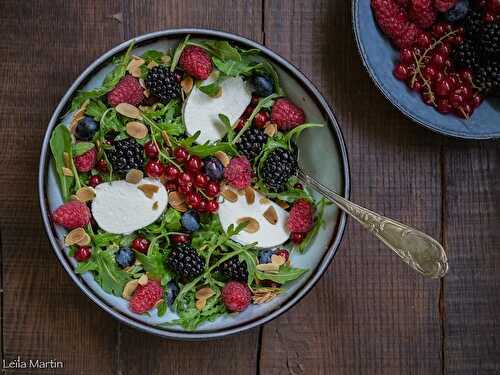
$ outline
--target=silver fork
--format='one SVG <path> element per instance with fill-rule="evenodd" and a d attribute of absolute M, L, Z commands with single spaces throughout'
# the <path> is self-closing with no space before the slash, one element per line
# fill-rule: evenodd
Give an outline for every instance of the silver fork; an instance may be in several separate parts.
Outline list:
<path fill-rule="evenodd" d="M 444 276 L 448 269 L 447 257 L 443 247 L 438 241 L 426 234 L 413 228 L 392 219 L 385 217 L 370 210 L 360 206 L 346 199 L 325 186 L 309 175 L 299 166 L 297 176 L 302 183 L 312 188 L 336 205 L 350 216 L 360 223 L 371 232 L 411 267 L 425 276 L 433 278 L 439 278 Z"/>

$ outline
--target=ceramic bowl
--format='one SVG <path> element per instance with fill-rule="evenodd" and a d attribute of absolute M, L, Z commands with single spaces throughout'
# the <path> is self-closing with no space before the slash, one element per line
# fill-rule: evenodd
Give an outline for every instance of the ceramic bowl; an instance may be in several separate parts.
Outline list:
<path fill-rule="evenodd" d="M 70 121 L 70 114 L 65 114 L 74 92 L 79 89 L 91 89 L 100 85 L 104 77 L 112 68 L 111 61 L 114 56 L 124 52 L 132 41 L 127 41 L 114 48 L 100 57 L 80 75 L 66 93 L 54 112 L 45 135 L 40 158 L 39 175 L 39 198 L 44 225 L 55 254 L 63 267 L 75 283 L 90 299 L 107 312 L 124 323 L 147 332 L 174 339 L 208 339 L 241 332 L 267 322 L 286 311 L 308 293 L 324 272 L 338 249 L 346 224 L 346 216 L 334 206 L 328 207 L 326 214 L 326 224 L 314 241 L 308 251 L 303 254 L 293 254 L 292 262 L 298 267 L 309 268 L 308 273 L 290 285 L 284 293 L 269 303 L 260 305 L 252 305 L 242 313 L 229 315 L 201 325 L 196 331 L 186 331 L 179 327 L 162 328 L 157 325 L 176 317 L 170 312 L 160 318 L 154 310 L 150 316 L 132 314 L 128 309 L 127 301 L 104 292 L 94 280 L 90 273 L 80 275 L 74 274 L 75 260 L 67 255 L 67 249 L 63 247 L 63 237 L 66 231 L 53 225 L 48 214 L 62 203 L 62 199 L 48 145 L 52 130 L 58 123 Z M 334 114 L 320 93 L 302 73 L 288 62 L 268 49 L 254 42 L 239 36 L 218 31 L 194 29 L 179 29 L 157 32 L 136 38 L 133 53 L 138 55 L 149 49 L 166 50 L 173 47 L 189 33 L 194 38 L 216 38 L 228 40 L 245 48 L 258 48 L 267 59 L 275 65 L 284 88 L 293 101 L 300 103 L 310 121 L 324 123 L 326 127 L 307 131 L 301 141 L 303 158 L 308 170 L 345 197 L 349 197 L 349 171 L 346 150 L 342 135 Z"/>
<path fill-rule="evenodd" d="M 399 53 L 391 44 L 389 40 L 378 27 L 374 18 L 370 4 L 370 0 L 354 0 L 352 9 L 353 27 L 358 48 L 364 64 L 370 76 L 385 97 L 405 115 L 417 123 L 437 132 L 450 136 L 469 139 L 487 139 L 500 137 L 500 98 L 489 98 L 476 109 L 470 119 L 465 120 L 453 115 L 445 115 L 441 114 L 433 108 L 423 103 L 419 94 L 412 91 L 402 82 L 396 79 L 393 74 L 394 62 L 398 59 Z"/>

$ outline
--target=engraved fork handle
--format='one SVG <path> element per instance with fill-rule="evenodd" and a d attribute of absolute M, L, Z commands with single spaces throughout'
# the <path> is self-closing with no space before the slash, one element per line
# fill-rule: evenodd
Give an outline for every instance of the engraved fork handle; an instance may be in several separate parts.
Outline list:
<path fill-rule="evenodd" d="M 335 204 L 341 209 L 369 230 L 392 250 L 406 263 L 414 269 L 424 275 L 433 278 L 443 277 L 446 273 L 448 269 L 447 257 L 441 244 L 428 235 L 415 229 L 389 218 L 385 217 L 351 202 L 326 187 L 310 176 L 299 170 L 298 177 L 304 184 L 313 188 Z"/>

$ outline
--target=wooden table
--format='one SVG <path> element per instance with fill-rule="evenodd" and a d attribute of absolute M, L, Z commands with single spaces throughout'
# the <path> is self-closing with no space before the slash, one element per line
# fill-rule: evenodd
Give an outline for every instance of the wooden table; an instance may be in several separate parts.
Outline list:
<path fill-rule="evenodd" d="M 45 372 L 79 374 L 382 374 L 500 374 L 500 162 L 498 141 L 472 142 L 452 139 L 431 133 L 406 119 L 382 97 L 361 65 L 351 30 L 350 2 L 343 0 L 290 1 L 285 0 L 81 1 L 34 1 L 0 0 L 0 73 L 1 164 L 0 183 L 2 287 L 2 358 L 8 361 L 18 358 L 64 361 L 64 368 Z M 336 111 L 347 142 L 352 171 L 352 197 L 355 201 L 425 230 L 446 244 L 451 270 L 443 281 L 427 280 L 412 271 L 357 225 L 350 223 L 336 260 L 312 292 L 289 312 L 264 327 L 236 336 L 209 342 L 179 342 L 163 340 L 121 325 L 94 305 L 71 282 L 54 257 L 41 224 L 36 187 L 40 143 L 53 109 L 69 85 L 90 62 L 113 46 L 138 34 L 181 26 L 215 28 L 240 34 L 262 43 L 293 62 L 317 85 Z M 34 371 L 18 369 L 5 372 L 22 374 Z"/>

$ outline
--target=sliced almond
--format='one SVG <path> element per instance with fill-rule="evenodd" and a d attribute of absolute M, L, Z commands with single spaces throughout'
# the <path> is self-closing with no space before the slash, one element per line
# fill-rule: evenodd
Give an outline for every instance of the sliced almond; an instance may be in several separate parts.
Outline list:
<path fill-rule="evenodd" d="M 264 264 L 259 264 L 256 266 L 257 270 L 268 273 L 272 273 L 280 271 L 279 270 L 279 266 L 275 264 L 271 263 L 266 263 Z"/>
<path fill-rule="evenodd" d="M 68 246 L 74 245 L 82 241 L 85 241 L 88 236 L 87 234 L 83 228 L 76 228 L 72 230 L 65 236 L 64 243 Z"/>
<path fill-rule="evenodd" d="M 272 123 L 269 123 L 265 125 L 264 129 L 264 133 L 270 137 L 273 137 L 277 132 L 277 125 Z"/>
<path fill-rule="evenodd" d="M 170 148 L 172 148 L 172 144 L 168 134 L 164 129 L 161 133 L 162 138 L 166 145 Z"/>
<path fill-rule="evenodd" d="M 264 204 L 268 204 L 272 202 L 266 197 L 262 197 L 261 199 L 260 197 L 259 203 Z"/>
<path fill-rule="evenodd" d="M 222 164 L 226 168 L 230 161 L 230 158 L 225 152 L 221 151 L 217 151 L 214 155 Z"/>
<path fill-rule="evenodd" d="M 160 299 L 154 304 L 153 308 L 157 308 L 160 304 L 164 302 L 164 299 Z"/>
<path fill-rule="evenodd" d="M 246 200 L 249 205 L 253 204 L 255 201 L 255 192 L 251 187 L 247 187 L 245 190 L 245 196 Z"/>
<path fill-rule="evenodd" d="M 237 192 L 238 195 L 243 196 L 245 195 L 245 190 L 243 189 L 238 189 Z"/>
<path fill-rule="evenodd" d="M 173 191 L 168 194 L 169 199 L 169 204 L 176 210 L 182 212 L 186 212 L 188 208 L 185 202 L 185 196 L 181 193 L 177 191 Z"/>
<path fill-rule="evenodd" d="M 149 89 L 145 89 L 144 91 L 143 89 L 143 95 L 147 98 L 151 97 L 150 96 L 150 92 Z"/>
<path fill-rule="evenodd" d="M 137 280 L 130 280 L 125 286 L 122 293 L 122 297 L 127 300 L 130 300 L 132 297 L 139 284 Z"/>
<path fill-rule="evenodd" d="M 148 69 L 151 69 L 158 66 L 159 65 L 156 61 L 152 61 L 147 65 Z"/>
<path fill-rule="evenodd" d="M 70 196 L 70 200 L 73 201 L 80 201 L 80 199 L 74 194 Z"/>
<path fill-rule="evenodd" d="M 155 193 L 159 191 L 159 186 L 158 186 L 154 184 L 142 184 L 137 187 L 139 190 L 143 191 L 143 192 L 148 198 L 152 199 Z"/>
<path fill-rule="evenodd" d="M 133 57 L 127 66 L 127 71 L 133 76 L 137 78 L 141 77 L 141 71 L 140 67 L 145 63 L 145 60 L 139 57 Z"/>
<path fill-rule="evenodd" d="M 232 190 L 227 188 L 221 192 L 222 196 L 227 200 L 230 202 L 236 202 L 238 199 L 238 195 Z"/>
<path fill-rule="evenodd" d="M 127 134 L 136 139 L 142 139 L 147 136 L 148 132 L 148 128 L 142 123 L 137 121 L 131 121 L 133 122 L 128 122 L 126 126 L 126 130 Z"/>
<path fill-rule="evenodd" d="M 137 169 L 130 169 L 127 173 L 125 178 L 126 182 L 133 184 L 137 184 L 138 183 L 142 180 L 144 175 L 142 171 Z"/>
<path fill-rule="evenodd" d="M 139 279 L 137 279 L 139 285 L 143 286 L 147 284 L 149 280 L 147 274 L 143 274 Z"/>
<path fill-rule="evenodd" d="M 139 119 L 141 118 L 141 114 L 140 110 L 136 107 L 128 103 L 119 103 L 115 108 L 118 113 L 124 116 L 134 119 Z"/>
<path fill-rule="evenodd" d="M 162 62 L 165 64 L 169 64 L 171 61 L 171 57 L 168 55 L 163 55 L 161 58 Z"/>
<path fill-rule="evenodd" d="M 286 260 L 283 256 L 273 254 L 271 257 L 271 263 L 277 265 L 278 267 L 284 264 L 285 264 Z"/>
<path fill-rule="evenodd" d="M 277 223 L 278 219 L 277 213 L 273 206 L 269 206 L 263 214 L 264 218 L 270 223 L 274 225 Z"/>
<path fill-rule="evenodd" d="M 153 204 L 152 208 L 153 210 L 157 210 L 159 207 L 159 205 L 158 201 L 155 201 Z"/>
<path fill-rule="evenodd" d="M 73 174 L 72 170 L 66 167 L 62 167 L 62 171 L 64 176 L 71 177 L 73 176 Z"/>
<path fill-rule="evenodd" d="M 195 301 L 195 306 L 198 311 L 202 311 L 203 309 L 206 305 L 207 300 L 205 299 L 199 299 Z"/>
<path fill-rule="evenodd" d="M 252 298 L 254 303 L 256 304 L 260 304 L 265 303 L 270 301 L 280 294 L 282 289 L 278 288 L 262 287 L 253 291 L 253 295 Z"/>
<path fill-rule="evenodd" d="M 246 222 L 247 224 L 243 230 L 249 233 L 256 233 L 259 229 L 260 226 L 257 220 L 251 217 L 244 217 L 239 219 L 238 218 L 237 223 L 240 224 Z"/>
<path fill-rule="evenodd" d="M 79 189 L 75 194 L 78 199 L 82 202 L 88 202 L 94 199 L 96 195 L 94 188 L 86 186 Z"/>
<path fill-rule="evenodd" d="M 215 292 L 209 287 L 205 287 L 200 289 L 196 292 L 196 298 L 199 299 L 207 299 L 215 295 Z"/>
<path fill-rule="evenodd" d="M 193 87 L 193 79 L 189 76 L 182 80 L 180 84 L 183 91 L 187 94 L 189 94 L 191 91 Z"/>
<path fill-rule="evenodd" d="M 145 89 L 147 88 L 145 84 L 145 83 L 144 79 L 140 78 L 139 81 L 141 87 Z"/>
<path fill-rule="evenodd" d="M 285 202 L 287 201 L 279 200 L 280 199 L 276 200 L 276 203 L 282 208 L 286 210 L 287 209 L 290 207 L 289 203 Z"/>
<path fill-rule="evenodd" d="M 78 110 L 74 112 L 70 125 L 70 132 L 73 134 L 75 130 L 77 125 L 84 117 L 86 109 L 91 100 L 88 99 L 83 102 L 81 106 Z"/>
<path fill-rule="evenodd" d="M 82 239 L 77 242 L 76 244 L 80 246 L 86 246 L 90 245 L 91 241 L 91 237 L 86 233 L 85 233 Z"/>

